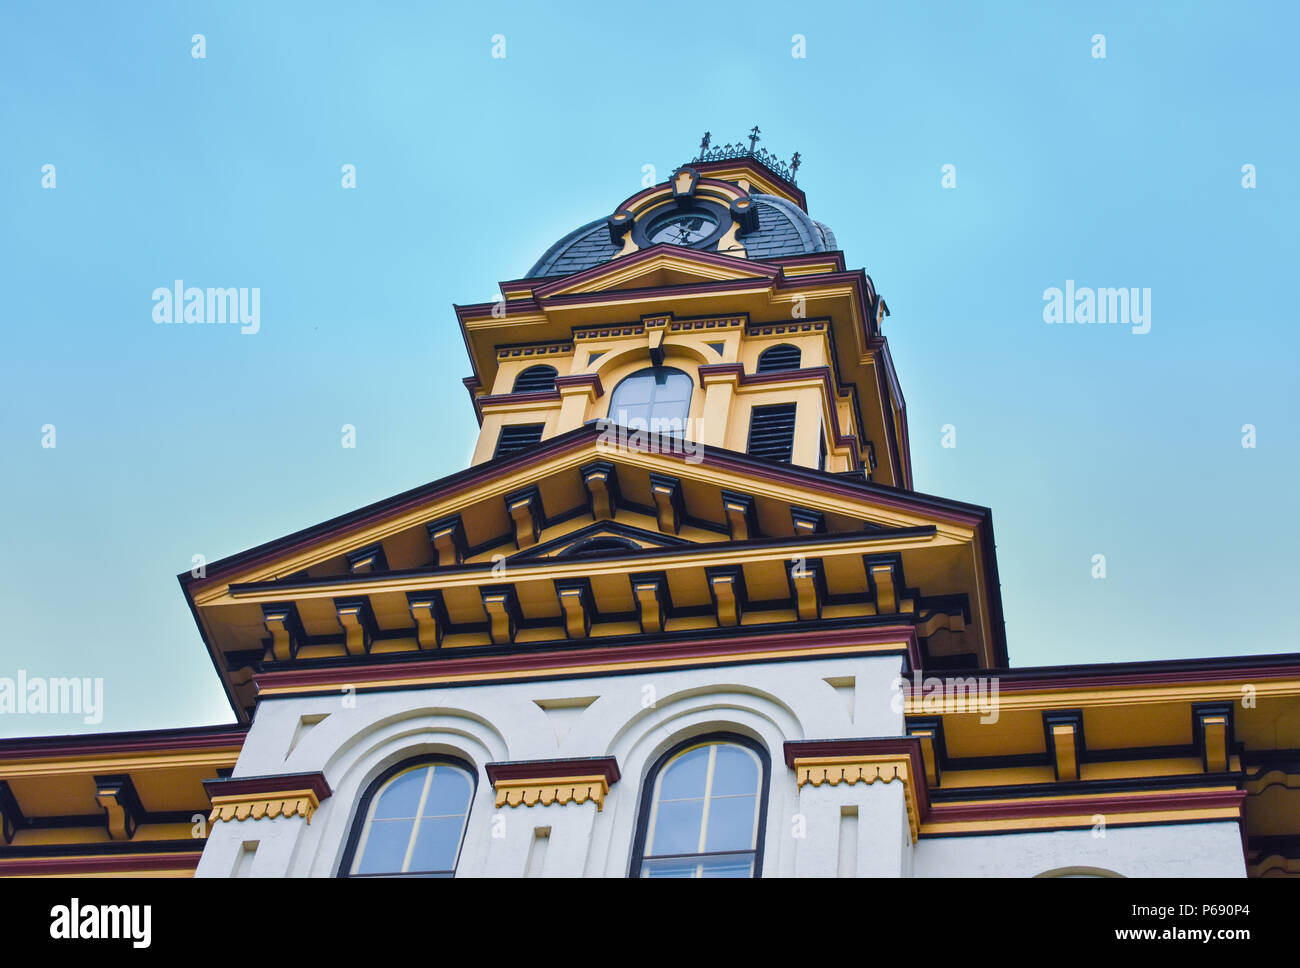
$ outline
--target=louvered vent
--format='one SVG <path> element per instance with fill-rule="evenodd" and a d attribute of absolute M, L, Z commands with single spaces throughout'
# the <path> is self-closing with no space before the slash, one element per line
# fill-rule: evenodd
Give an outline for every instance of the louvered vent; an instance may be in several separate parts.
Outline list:
<path fill-rule="evenodd" d="M 757 362 L 757 373 L 799 369 L 801 362 L 801 352 L 798 347 L 788 344 L 783 344 L 770 348 L 761 353 Z"/>
<path fill-rule="evenodd" d="M 557 372 L 554 367 L 543 365 L 526 368 L 516 377 L 513 387 L 513 392 L 519 393 L 547 391 L 554 390 Z"/>
<path fill-rule="evenodd" d="M 752 409 L 747 452 L 752 456 L 789 463 L 792 459 L 795 425 L 796 404 L 765 406 Z"/>
<path fill-rule="evenodd" d="M 494 459 L 534 445 L 540 442 L 545 424 L 515 424 L 502 427 L 494 454 Z"/>

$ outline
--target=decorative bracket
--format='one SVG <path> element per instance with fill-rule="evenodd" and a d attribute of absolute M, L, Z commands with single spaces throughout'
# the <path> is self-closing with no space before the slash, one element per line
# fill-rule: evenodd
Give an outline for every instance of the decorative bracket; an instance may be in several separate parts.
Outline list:
<path fill-rule="evenodd" d="M 106 826 L 110 838 L 114 840 L 130 840 L 146 814 L 128 774 L 94 776 L 96 787 L 96 801 L 105 812 Z"/>
<path fill-rule="evenodd" d="M 594 802 L 599 813 L 611 786 L 621 778 L 615 757 L 595 757 L 486 764 L 486 772 L 496 792 L 496 807 L 512 807 Z"/>
<path fill-rule="evenodd" d="M 213 808 L 208 822 L 269 818 L 301 816 L 309 823 L 320 803 L 331 796 L 332 791 L 322 772 L 208 780 L 202 781 Z"/>
<path fill-rule="evenodd" d="M 436 564 L 440 567 L 462 564 L 466 556 L 467 542 L 461 517 L 457 514 L 428 523 L 426 526 L 430 542 L 435 550 Z"/>

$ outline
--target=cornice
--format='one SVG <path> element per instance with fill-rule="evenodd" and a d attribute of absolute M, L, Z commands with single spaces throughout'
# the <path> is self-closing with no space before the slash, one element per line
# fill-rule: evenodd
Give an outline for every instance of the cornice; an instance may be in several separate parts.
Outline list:
<path fill-rule="evenodd" d="M 328 798 L 332 792 L 323 772 L 304 773 L 210 780 L 204 780 L 204 786 L 213 806 L 208 822 L 237 820 L 300 816 L 308 822 L 322 801 Z"/>
<path fill-rule="evenodd" d="M 810 783 L 812 787 L 900 782 L 903 787 L 911 839 L 914 844 L 918 839 L 922 820 L 929 810 L 928 793 L 919 739 L 885 737 L 877 738 L 802 741 L 789 741 L 784 744 L 785 762 L 795 771 L 799 790 Z"/>
<path fill-rule="evenodd" d="M 486 771 L 496 793 L 495 806 L 504 807 L 565 805 L 571 802 L 580 805 L 590 801 L 595 803 L 598 812 L 603 810 L 603 804 L 611 785 L 621 778 L 617 763 L 613 757 L 526 761 L 487 764 Z"/>

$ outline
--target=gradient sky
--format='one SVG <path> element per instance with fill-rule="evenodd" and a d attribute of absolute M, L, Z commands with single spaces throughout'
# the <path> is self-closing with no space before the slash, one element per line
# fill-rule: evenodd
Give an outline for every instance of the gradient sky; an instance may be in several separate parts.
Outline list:
<path fill-rule="evenodd" d="M 993 508 L 1011 661 L 1015 666 L 1297 651 L 1288 605 L 1297 579 L 1296 275 L 1300 142 L 1295 117 L 1297 12 L 1293 4 L 990 4 L 749 4 L 743 17 L 724 6 L 635 4 L 39 3 L 8 0 L 0 9 L 0 508 L 0 674 L 103 676 L 106 711 L 98 727 L 69 716 L 0 715 L 0 736 L 225 723 L 232 718 L 175 577 L 199 552 L 212 561 L 466 467 L 478 428 L 461 379 L 471 372 L 450 305 L 492 299 L 498 281 L 520 277 L 552 241 L 638 191 L 646 163 L 664 180 L 710 129 L 716 143 L 741 139 L 756 122 L 776 154 L 802 153 L 799 181 L 814 216 L 833 227 L 850 267 L 866 267 L 893 312 L 885 327 L 907 401 L 917 489 Z M 151 292 L 178 279 L 195 286 L 261 287 L 261 332 L 153 324 Z M 1152 331 L 1044 324 L 1043 290 L 1076 285 L 1152 289 Z M 342 164 L 356 165 L 357 189 L 340 188 Z M 206 35 L 206 60 L 191 58 L 192 34 Z M 342 424 L 357 427 L 357 448 L 340 446 Z M 41 188 L 42 165 L 56 165 L 57 188 Z M 1092 579 L 1092 555 L 1106 555 L 1107 578 Z M 956 189 L 941 188 L 942 165 L 956 166 Z M 1257 188 L 1242 188 L 1242 165 L 1256 165 Z M 42 425 L 56 425 L 56 448 L 41 448 Z M 1240 446 L 1245 423 L 1257 426 L 1257 448 Z M 1091 57 L 1093 34 L 1106 35 L 1106 59 Z M 806 36 L 806 59 L 791 57 L 792 35 Z M 506 36 L 506 58 L 491 58 L 492 35 Z M 942 425 L 956 426 L 956 448 L 941 448 Z"/>

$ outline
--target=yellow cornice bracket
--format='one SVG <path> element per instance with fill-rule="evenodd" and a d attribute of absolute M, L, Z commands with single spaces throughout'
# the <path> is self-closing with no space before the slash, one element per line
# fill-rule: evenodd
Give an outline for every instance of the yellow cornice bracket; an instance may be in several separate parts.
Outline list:
<path fill-rule="evenodd" d="M 1053 762 L 1057 781 L 1068 782 L 1080 779 L 1080 761 L 1084 746 L 1082 710 L 1050 710 L 1042 713 L 1049 754 Z"/>
<path fill-rule="evenodd" d="M 209 822 L 257 820 L 299 816 L 309 823 L 320 803 L 331 795 L 332 791 L 323 774 L 316 772 L 283 775 L 217 779 L 203 781 L 212 805 Z"/>
<path fill-rule="evenodd" d="M 882 563 L 873 563 L 869 566 L 876 592 L 876 601 L 877 613 L 882 615 L 895 613 L 898 609 L 898 591 L 895 579 L 895 566 L 892 561 Z"/>
<path fill-rule="evenodd" d="M 368 654 L 372 639 L 372 632 L 376 624 L 370 609 L 369 600 L 365 598 L 357 599 L 335 599 L 336 617 L 344 632 L 346 652 L 349 656 L 358 657 Z"/>
<path fill-rule="evenodd" d="M 796 603 L 799 619 L 803 621 L 814 621 L 820 618 L 821 600 L 821 561 L 797 558 L 789 566 L 789 579 Z"/>
<path fill-rule="evenodd" d="M 726 568 L 706 570 L 711 595 L 714 601 L 719 626 L 732 627 L 739 625 L 741 617 L 744 594 L 743 572 L 738 568 Z"/>
<path fill-rule="evenodd" d="M 902 782 L 912 843 L 916 842 L 919 835 L 920 811 L 915 782 L 911 776 L 912 760 L 907 753 L 887 754 L 857 754 L 845 756 L 815 757 L 795 757 L 793 763 L 799 789 L 808 784 L 817 787 L 824 785 L 837 786 L 842 783 L 851 786 L 858 783 L 871 784 L 876 782 L 889 783 L 896 781 Z"/>
<path fill-rule="evenodd" d="M 650 474 L 651 495 L 655 503 L 659 529 L 667 534 L 678 534 L 684 515 L 684 504 L 680 481 L 676 478 L 659 474 Z"/>
<path fill-rule="evenodd" d="M 663 591 L 666 586 L 666 579 L 660 576 L 634 576 L 631 581 L 634 595 L 637 602 L 642 634 L 657 633 L 663 631 L 664 615 Z"/>
<path fill-rule="evenodd" d="M 461 516 L 457 514 L 427 524 L 427 530 L 430 542 L 436 554 L 436 564 L 440 567 L 463 564 L 467 544 Z"/>
<path fill-rule="evenodd" d="M 519 608 L 513 586 L 498 586 L 491 588 L 482 588 L 481 593 L 483 606 L 488 617 L 490 636 L 494 645 L 506 645 L 512 642 L 518 626 Z"/>
<path fill-rule="evenodd" d="M 932 727 L 908 727 L 908 735 L 920 739 L 922 760 L 925 768 L 927 781 L 931 788 L 937 788 L 939 784 L 939 768 L 936 747 L 936 741 L 937 729 Z"/>
<path fill-rule="evenodd" d="M 581 471 L 588 496 L 592 515 L 594 521 L 608 520 L 614 518 L 616 507 L 617 481 L 616 472 L 613 464 L 607 461 L 596 461 L 582 467 Z"/>
<path fill-rule="evenodd" d="M 754 499 L 750 496 L 724 490 L 721 494 L 724 513 L 728 525 L 730 539 L 734 542 L 746 541 L 760 536 L 759 532 Z"/>
<path fill-rule="evenodd" d="M 544 518 L 540 494 L 537 486 L 533 486 L 509 495 L 505 499 L 508 512 L 515 525 L 515 540 L 517 547 L 521 550 L 536 543 L 540 534 Z"/>
<path fill-rule="evenodd" d="M 1230 754 L 1232 722 L 1231 718 L 1232 708 L 1230 704 L 1215 703 L 1198 705 L 1192 708 L 1195 721 L 1195 731 L 1200 743 L 1204 770 L 1209 773 L 1218 773 L 1227 772 L 1230 768 Z"/>
<path fill-rule="evenodd" d="M 144 817 L 144 809 L 128 774 L 106 776 L 96 776 L 96 802 L 105 812 L 106 829 L 112 840 L 130 840 Z"/>
<path fill-rule="evenodd" d="M 263 624 L 271 639 L 271 649 L 274 659 L 281 662 L 288 661 L 295 656 L 302 637 L 295 607 L 291 604 L 263 604 Z"/>
<path fill-rule="evenodd" d="M 611 785 L 621 777 L 614 757 L 597 757 L 487 764 L 486 770 L 496 792 L 495 807 L 524 807 L 595 803 L 598 811 L 603 810 L 603 804 Z"/>
<path fill-rule="evenodd" d="M 670 318 L 669 316 L 646 318 L 643 322 L 650 359 L 653 365 L 658 366 L 662 364 L 665 357 L 663 346 Z"/>
<path fill-rule="evenodd" d="M 589 585 L 587 581 L 581 580 L 574 582 L 556 583 L 556 589 L 564 619 L 566 634 L 570 639 L 586 639 L 590 633 L 591 617 Z"/>
<path fill-rule="evenodd" d="M 408 592 L 408 607 L 417 627 L 417 639 L 421 649 L 434 649 L 439 647 L 441 642 L 441 631 L 438 620 L 439 608 L 438 592 Z"/>

